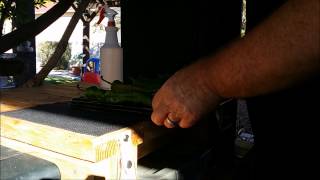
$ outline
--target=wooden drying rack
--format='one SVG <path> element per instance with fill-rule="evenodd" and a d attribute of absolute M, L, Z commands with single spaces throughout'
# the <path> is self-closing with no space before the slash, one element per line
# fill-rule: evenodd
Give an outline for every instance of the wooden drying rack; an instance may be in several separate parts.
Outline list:
<path fill-rule="evenodd" d="M 172 139 L 172 135 L 174 131 L 155 126 L 151 121 L 146 121 L 138 123 L 130 127 L 126 127 L 116 131 L 105 134 L 99 137 L 71 132 L 67 130 L 36 123 L 3 115 L 3 112 L 13 111 L 45 104 L 68 101 L 75 97 L 80 97 L 84 90 L 77 89 L 76 84 L 71 84 L 67 85 L 44 85 L 40 87 L 30 88 L 20 88 L 1 91 L 1 103 L 0 107 L 1 113 L 1 145 L 25 153 L 50 161 L 57 165 L 60 171 L 62 179 L 88 179 L 95 176 L 105 177 L 105 179 L 136 179 L 137 171 L 137 160 L 165 144 Z"/>

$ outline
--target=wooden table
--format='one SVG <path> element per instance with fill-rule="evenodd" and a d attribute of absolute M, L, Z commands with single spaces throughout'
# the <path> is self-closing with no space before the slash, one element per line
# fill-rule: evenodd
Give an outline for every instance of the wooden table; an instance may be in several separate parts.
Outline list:
<path fill-rule="evenodd" d="M 145 121 L 104 134 L 96 136 L 78 133 L 62 128 L 54 127 L 39 123 L 31 122 L 22 118 L 17 118 L 9 116 L 3 113 L 12 112 L 34 107 L 40 105 L 68 101 L 75 97 L 79 97 L 84 91 L 77 88 L 75 83 L 69 85 L 44 85 L 40 87 L 32 88 L 20 88 L 1 91 L 1 103 L 0 107 L 1 113 L 1 145 L 12 149 L 44 159 L 54 163 L 59 167 L 62 179 L 89 179 L 96 176 L 104 177 L 107 179 L 135 179 L 137 174 L 137 159 L 142 157 L 168 142 L 168 139 L 172 139 L 170 135 L 174 134 L 175 131 L 155 126 L 151 121 Z"/>

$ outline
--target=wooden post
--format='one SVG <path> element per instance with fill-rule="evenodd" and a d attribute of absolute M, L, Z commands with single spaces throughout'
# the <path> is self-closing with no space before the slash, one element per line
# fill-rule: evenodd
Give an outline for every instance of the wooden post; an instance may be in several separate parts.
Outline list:
<path fill-rule="evenodd" d="M 81 18 L 81 20 L 83 23 L 83 56 L 84 54 L 83 60 L 83 64 L 87 63 L 86 62 L 90 57 L 90 23 L 96 15 L 98 12 L 98 8 L 99 4 L 102 4 L 99 2 L 91 2 L 86 9 Z M 95 8 L 95 12 L 91 12 L 91 10 L 89 10 L 93 8 Z"/>
<path fill-rule="evenodd" d="M 35 36 L 27 41 L 24 42 L 19 45 L 15 50 L 17 54 L 17 59 L 21 59 L 19 60 L 22 61 L 24 65 L 23 72 L 15 77 L 15 82 L 17 86 L 19 86 L 36 75 L 36 55 Z M 35 15 L 33 1 L 17 0 L 16 3 L 16 10 L 17 12 L 16 19 L 14 20 L 16 27 L 20 28 L 19 27 L 35 18 Z"/>
<path fill-rule="evenodd" d="M 84 55 L 83 60 L 83 64 L 87 63 L 86 62 L 90 57 L 90 24 L 91 20 L 89 21 L 85 20 L 81 21 L 83 22 L 83 53 Z"/>

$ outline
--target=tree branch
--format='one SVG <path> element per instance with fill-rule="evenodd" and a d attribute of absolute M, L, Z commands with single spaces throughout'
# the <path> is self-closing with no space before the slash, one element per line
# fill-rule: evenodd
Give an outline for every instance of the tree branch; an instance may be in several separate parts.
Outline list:
<path fill-rule="evenodd" d="M 62 0 L 64 1 L 59 1 L 55 6 L 50 9 L 45 13 L 35 20 L 31 21 L 32 22 L 27 23 L 20 28 L 9 33 L 5 35 L 0 38 L 0 53 L 2 53 L 16 46 L 20 43 L 29 39 L 32 37 L 34 37 L 41 32 L 51 24 L 65 13 L 73 3 L 73 0 Z"/>
<path fill-rule="evenodd" d="M 71 19 L 66 29 L 57 46 L 54 53 L 53 54 L 49 59 L 47 63 L 34 78 L 30 80 L 26 83 L 25 82 L 24 87 L 28 87 L 37 86 L 41 85 L 43 81 L 47 76 L 52 69 L 56 66 L 61 58 L 61 57 L 66 49 L 67 45 L 68 45 L 68 41 L 73 31 L 82 15 L 83 12 L 88 5 L 90 1 L 91 0 L 82 0 Z"/>

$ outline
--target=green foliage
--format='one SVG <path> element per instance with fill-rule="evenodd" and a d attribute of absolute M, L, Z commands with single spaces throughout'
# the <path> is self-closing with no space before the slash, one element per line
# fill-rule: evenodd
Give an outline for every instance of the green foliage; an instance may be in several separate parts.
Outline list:
<path fill-rule="evenodd" d="M 139 78 L 131 78 L 131 82 L 126 84 L 121 82 L 117 80 L 111 83 L 111 90 L 103 90 L 95 86 L 90 87 L 86 89 L 84 96 L 90 100 L 94 100 L 99 102 L 112 104 L 131 105 L 139 105 L 151 107 L 152 98 L 155 92 L 160 88 L 164 81 L 165 81 L 166 77 L 160 77 L 155 79 Z"/>
<path fill-rule="evenodd" d="M 48 61 L 54 52 L 57 46 L 58 42 L 50 41 L 46 41 L 44 42 L 39 44 L 38 51 L 38 57 L 40 58 L 41 66 L 44 66 Z M 60 60 L 55 69 L 68 69 L 69 59 L 70 61 L 71 55 L 71 51 L 70 44 L 69 44 L 66 49 Z"/>
<path fill-rule="evenodd" d="M 0 18 L 5 20 L 5 19 L 10 18 L 14 17 L 13 16 L 14 11 L 16 7 L 15 6 L 15 2 L 14 4 L 12 0 L 4 0 L 0 1 Z"/>
<path fill-rule="evenodd" d="M 17 6 L 16 0 L 1 0 L 0 3 L 0 18 L 2 18 L 7 19 L 7 18 L 11 19 L 15 18 L 17 14 L 21 15 L 23 18 L 23 16 L 25 12 L 23 11 L 16 12 L 17 8 L 16 6 Z M 56 2 L 56 0 L 34 0 L 34 7 L 37 8 L 44 7 L 47 2 Z M 29 2 L 27 0 L 23 0 L 18 2 L 21 3 L 20 6 L 24 7 L 24 3 L 25 4 Z M 18 14 L 21 13 L 23 14 Z"/>
<path fill-rule="evenodd" d="M 84 55 L 82 54 L 84 53 L 80 53 L 75 55 L 71 58 L 71 59 L 69 63 L 69 66 L 72 67 L 80 67 L 82 64 Z"/>
<path fill-rule="evenodd" d="M 45 4 L 48 2 L 58 2 L 55 0 L 34 0 L 34 4 L 35 8 L 45 7 Z"/>
<path fill-rule="evenodd" d="M 91 100 L 94 100 L 103 103 L 113 104 L 132 105 L 136 105 L 151 106 L 151 104 L 152 96 L 138 91 L 122 91 L 120 92 L 112 90 L 102 90 L 95 86 L 94 86 L 87 88 L 85 92 L 85 97 Z"/>

